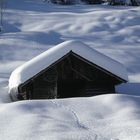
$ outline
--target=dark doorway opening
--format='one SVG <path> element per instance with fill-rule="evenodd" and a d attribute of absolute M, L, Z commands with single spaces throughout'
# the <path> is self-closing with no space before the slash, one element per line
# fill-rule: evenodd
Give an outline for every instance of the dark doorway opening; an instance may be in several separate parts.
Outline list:
<path fill-rule="evenodd" d="M 64 80 L 66 81 L 58 81 L 57 88 L 58 88 L 57 90 L 57 94 L 58 96 L 56 97 L 61 98 L 75 97 L 79 97 L 83 95 L 84 97 L 85 90 L 85 86 L 86 82 L 83 80 L 74 80 L 68 81 Z"/>

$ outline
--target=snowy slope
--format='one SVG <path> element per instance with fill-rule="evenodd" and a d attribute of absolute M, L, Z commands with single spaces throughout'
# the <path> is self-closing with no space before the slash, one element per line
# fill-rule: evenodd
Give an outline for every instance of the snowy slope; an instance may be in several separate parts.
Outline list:
<path fill-rule="evenodd" d="M 140 113 L 139 109 L 140 105 L 140 97 L 136 97 L 123 95 L 103 95 L 101 96 L 93 97 L 89 98 L 65 99 L 61 100 L 27 101 L 22 101 L 8 104 L 0 106 L 0 139 L 5 140 L 140 140 Z"/>
<path fill-rule="evenodd" d="M 0 139 L 3 140 L 81 140 L 140 140 L 140 97 L 123 95 L 105 95 L 94 97 L 57 100 L 29 101 L 23 101 L 11 103 L 8 94 L 8 80 L 12 71 L 19 66 L 28 60 L 54 46 L 67 40 L 76 40 L 81 41 L 89 45 L 95 49 L 124 64 L 128 71 L 130 83 L 123 85 L 117 89 L 119 92 L 140 95 L 140 62 L 139 64 L 140 56 L 140 7 L 122 7 L 100 6 L 87 6 L 83 5 L 65 6 L 48 5 L 40 0 L 5 0 L 4 21 L 3 32 L 0 36 L 0 127 Z"/>

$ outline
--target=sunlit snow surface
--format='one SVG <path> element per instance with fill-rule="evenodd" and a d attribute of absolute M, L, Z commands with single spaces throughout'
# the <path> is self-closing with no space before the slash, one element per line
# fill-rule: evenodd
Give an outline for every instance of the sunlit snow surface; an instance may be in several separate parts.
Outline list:
<path fill-rule="evenodd" d="M 123 95 L 102 95 L 96 97 L 71 99 L 55 100 L 22 101 L 6 104 L 0 106 L 0 139 L 5 140 L 65 140 L 140 140 L 140 113 L 139 109 L 140 105 L 140 97 L 129 96 Z"/>
<path fill-rule="evenodd" d="M 128 71 L 130 83 L 122 86 L 117 89 L 120 93 L 140 94 L 140 23 L 140 7 L 122 7 L 100 6 L 87 6 L 83 5 L 59 6 L 43 3 L 42 0 L 6 0 L 4 5 L 5 9 L 4 12 L 3 31 L 0 35 L 0 115 L 0 139 L 5 140 L 56 140 L 140 140 L 140 98 L 135 96 L 119 95 L 106 95 L 88 98 L 84 98 L 60 100 L 26 101 L 11 103 L 8 94 L 8 80 L 11 73 L 14 69 L 33 57 L 62 42 L 68 40 L 74 40 L 81 41 L 110 57 L 124 64 Z"/>

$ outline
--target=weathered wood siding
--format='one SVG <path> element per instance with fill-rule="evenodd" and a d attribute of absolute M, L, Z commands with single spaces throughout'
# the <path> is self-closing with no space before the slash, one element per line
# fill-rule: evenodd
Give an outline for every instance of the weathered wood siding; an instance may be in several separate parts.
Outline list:
<path fill-rule="evenodd" d="M 110 74 L 105 72 L 105 71 L 93 64 L 91 64 L 84 59 L 78 56 L 75 55 L 77 54 L 70 53 L 69 55 L 57 63 L 56 63 L 37 76 L 37 77 L 30 80 L 28 84 L 26 84 L 20 89 L 20 93 L 24 95 L 24 99 L 43 99 L 58 98 L 71 97 L 88 96 L 92 96 L 102 94 L 110 93 L 114 93 L 115 92 L 115 88 L 114 88 L 116 84 L 120 83 L 119 79 L 118 79 Z"/>

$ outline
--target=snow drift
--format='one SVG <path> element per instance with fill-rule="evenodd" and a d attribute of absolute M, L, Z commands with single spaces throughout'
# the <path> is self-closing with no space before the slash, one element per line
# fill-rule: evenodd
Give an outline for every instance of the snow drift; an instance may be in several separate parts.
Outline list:
<path fill-rule="evenodd" d="M 22 101 L 6 104 L 0 106 L 0 138 L 3 140 L 32 140 L 30 139 L 39 140 L 133 140 L 139 140 L 140 136 L 140 110 L 139 112 L 140 104 L 140 97 L 136 97 L 123 95 L 101 95 L 101 96 L 86 98 L 75 98 L 59 100 L 58 99 L 54 100 L 46 100 Z"/>

